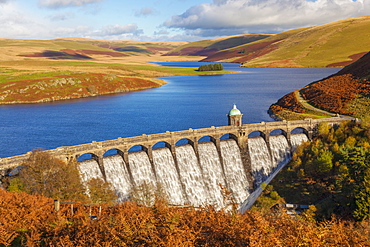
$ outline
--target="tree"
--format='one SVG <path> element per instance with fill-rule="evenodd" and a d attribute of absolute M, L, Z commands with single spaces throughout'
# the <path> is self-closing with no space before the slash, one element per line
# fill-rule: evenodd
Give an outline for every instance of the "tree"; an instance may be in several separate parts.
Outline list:
<path fill-rule="evenodd" d="M 112 188 L 112 187 L 111 183 L 105 181 L 99 178 L 93 178 L 88 181 L 86 185 L 88 189 L 88 192 L 90 200 L 94 203 L 101 203 L 114 204 L 117 200 L 117 196 Z"/>
<path fill-rule="evenodd" d="M 322 173 L 326 173 L 330 171 L 333 167 L 333 163 L 332 158 L 333 160 L 333 155 L 331 151 L 327 150 L 324 150 L 317 158 L 315 162 L 317 172 Z"/>
<path fill-rule="evenodd" d="M 321 134 L 324 138 L 328 136 L 330 131 L 331 126 L 328 123 L 324 122 L 322 123 L 320 123 L 318 127 L 318 132 L 319 130 L 320 136 Z"/>
<path fill-rule="evenodd" d="M 198 71 L 219 71 L 223 70 L 223 65 L 221 64 L 208 64 L 204 65 L 201 65 L 198 69 Z"/>
<path fill-rule="evenodd" d="M 28 159 L 21 164 L 22 168 L 19 174 L 19 177 L 13 179 L 19 179 L 19 181 L 14 181 L 10 183 L 30 194 L 45 196 L 51 198 L 55 198 L 63 200 L 85 200 L 84 191 L 76 164 L 72 162 L 68 164 L 61 160 L 54 157 L 45 151 L 35 150 Z"/>
<path fill-rule="evenodd" d="M 357 187 L 355 197 L 356 208 L 353 213 L 354 217 L 358 220 L 370 219 L 370 166 L 369 169 L 368 167 L 364 173 L 363 180 L 364 181 L 361 181 Z"/>
<path fill-rule="evenodd" d="M 277 177 L 277 179 L 287 177 L 291 174 L 294 174 L 289 179 L 285 179 L 288 183 L 283 186 L 279 183 L 272 181 L 279 194 L 291 201 L 293 193 L 300 196 L 292 198 L 301 203 L 310 203 L 319 202 L 317 205 L 317 214 L 318 218 L 328 218 L 335 214 L 340 217 L 350 217 L 359 220 L 370 219 L 370 154 L 368 130 L 354 122 L 349 122 L 328 129 L 326 124 L 319 127 L 321 135 L 315 138 L 309 143 L 298 148 L 292 160 L 282 172 Z M 296 188 L 297 192 L 291 193 Z M 284 189 L 289 186 L 288 190 Z"/>

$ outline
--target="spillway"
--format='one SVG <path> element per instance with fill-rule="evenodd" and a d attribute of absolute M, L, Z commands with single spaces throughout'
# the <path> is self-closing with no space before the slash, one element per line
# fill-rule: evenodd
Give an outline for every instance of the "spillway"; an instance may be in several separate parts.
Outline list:
<path fill-rule="evenodd" d="M 78 169 L 79 168 L 80 175 L 82 182 L 86 182 L 91 179 L 96 178 L 103 178 L 103 175 L 99 167 L 97 162 L 95 160 L 91 159 L 92 160 L 87 160 L 83 162 L 80 162 Z"/>
<path fill-rule="evenodd" d="M 158 182 L 157 185 L 160 191 L 163 190 L 165 194 L 165 198 L 167 199 L 170 204 L 180 205 L 187 201 L 183 188 L 181 184 L 179 175 L 172 154 L 168 148 L 161 148 L 153 150 L 153 160 Z"/>
<path fill-rule="evenodd" d="M 256 186 L 259 186 L 273 169 L 272 165 L 271 156 L 268 147 L 266 143 L 262 137 L 253 137 L 248 140 L 248 145 L 251 162 L 251 166 L 253 177 L 255 178 L 255 182 Z"/>
<path fill-rule="evenodd" d="M 268 144 L 262 137 L 253 137 L 248 139 L 247 155 L 243 153 L 234 139 L 221 140 L 219 150 L 213 142 L 207 142 L 199 143 L 196 151 L 191 144 L 176 146 L 173 154 L 168 147 L 153 149 L 152 162 L 145 151 L 129 152 L 127 165 L 119 154 L 103 158 L 103 168 L 93 159 L 80 162 L 79 168 L 82 181 L 85 182 L 92 178 L 101 178 L 112 184 L 121 202 L 131 198 L 138 199 L 141 203 L 149 205 L 153 203 L 155 194 L 162 196 L 171 204 L 200 206 L 205 205 L 212 205 L 219 209 L 228 206 L 229 202 L 225 200 L 225 192 L 228 191 L 232 193 L 233 202 L 240 204 L 244 202 L 253 190 L 263 182 L 279 167 L 286 164 L 291 157 L 291 150 L 296 148 L 300 143 L 307 140 L 307 136 L 303 134 L 293 134 L 290 144 L 284 135 L 270 136 Z M 243 154 L 248 156 L 248 164 L 243 163 Z"/>
<path fill-rule="evenodd" d="M 240 150 L 238 146 L 234 140 L 226 140 L 221 142 L 221 150 L 222 158 L 224 162 L 225 172 L 225 179 L 227 182 L 228 187 L 226 188 L 233 193 L 233 196 L 236 203 L 239 203 L 243 201 L 247 198 L 249 194 L 249 190 L 253 187 L 247 179 L 247 173 L 242 163 L 241 157 Z"/>
<path fill-rule="evenodd" d="M 106 177 L 106 181 L 112 184 L 118 196 L 119 203 L 129 199 L 133 188 L 128 170 L 125 163 L 120 155 L 107 156 L 109 157 L 104 158 L 104 165 Z"/>

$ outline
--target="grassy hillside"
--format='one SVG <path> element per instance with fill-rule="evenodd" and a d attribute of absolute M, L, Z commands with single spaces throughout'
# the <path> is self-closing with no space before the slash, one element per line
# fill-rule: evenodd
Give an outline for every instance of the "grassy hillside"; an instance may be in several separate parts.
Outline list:
<path fill-rule="evenodd" d="M 285 32 L 260 40 L 247 44 L 221 51 L 210 56 L 203 61 L 222 62 L 220 61 L 243 63 L 243 66 L 260 67 L 315 67 L 338 66 L 344 66 L 349 64 L 357 59 L 370 50 L 370 16 L 360 17 L 347 19 L 334 22 L 319 26 L 292 30 Z"/>
<path fill-rule="evenodd" d="M 32 103 L 83 97 L 138 90 L 161 86 L 163 81 L 148 79 L 150 77 L 203 74 L 208 72 L 198 72 L 195 68 L 169 68 L 158 66 L 149 62 L 176 60 L 198 60 L 204 56 L 209 56 L 204 61 L 217 61 L 242 63 L 246 66 L 286 67 L 343 66 L 351 63 L 370 50 L 370 17 L 359 17 L 339 21 L 320 26 L 292 30 L 275 35 L 269 34 L 248 34 L 189 43 L 183 42 L 149 42 L 127 41 L 110 41 L 74 38 L 47 40 L 26 40 L 0 39 L 0 104 L 27 103 Z M 356 98 L 355 109 L 345 109 L 349 112 L 357 112 L 367 101 L 363 98 Z M 215 73 L 229 73 L 227 72 L 211 72 Z"/>
<path fill-rule="evenodd" d="M 199 72 L 194 68 L 161 67 L 148 62 L 162 61 L 169 60 L 163 54 L 186 42 L 146 42 L 124 41 L 105 41 L 85 39 L 68 39 L 42 40 L 28 40 L 0 39 L 0 104 L 29 103 L 34 103 L 93 96 L 98 95 L 133 91 L 161 86 L 165 82 L 147 77 L 204 74 L 208 72 Z M 173 60 L 197 60 L 192 57 L 172 57 Z M 214 73 L 228 73 L 226 72 L 211 72 Z"/>
<path fill-rule="evenodd" d="M 210 40 L 205 40 L 193 42 L 183 45 L 178 47 L 172 51 L 164 55 L 169 56 L 209 56 L 219 51 L 246 44 L 269 37 L 273 34 L 246 34 L 244 35 L 240 35 Z"/>
<path fill-rule="evenodd" d="M 361 119 L 366 123 L 370 123 L 370 101 L 369 97 L 370 93 L 370 51 L 355 62 L 345 67 L 337 73 L 321 80 L 310 84 L 303 88 L 290 93 L 279 99 L 277 103 L 271 106 L 270 110 L 281 118 L 288 119 L 305 118 L 310 112 L 311 116 L 326 115 L 330 113 L 348 115 Z M 314 107 L 321 109 L 321 110 L 315 110 Z M 328 113 L 323 112 L 323 110 Z"/>

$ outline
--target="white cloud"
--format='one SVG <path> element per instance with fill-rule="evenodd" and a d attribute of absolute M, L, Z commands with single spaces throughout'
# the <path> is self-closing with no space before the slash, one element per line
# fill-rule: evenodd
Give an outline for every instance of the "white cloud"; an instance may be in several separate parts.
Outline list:
<path fill-rule="evenodd" d="M 49 16 L 50 20 L 55 21 L 63 21 L 68 20 L 75 17 L 75 14 L 72 12 L 67 12 L 63 13 L 59 13 Z"/>
<path fill-rule="evenodd" d="M 92 33 L 92 31 L 90 27 L 86 26 L 77 26 L 72 28 L 68 27 L 61 27 L 53 29 L 50 33 L 51 37 L 59 37 L 57 38 L 66 37 L 83 37 L 87 36 Z"/>
<path fill-rule="evenodd" d="M 0 33 L 2 34 L 1 38 L 29 38 L 40 31 L 40 23 L 38 19 L 34 17 L 29 16 L 27 12 L 21 9 L 16 5 L 15 1 L 8 1 L 8 3 L 1 5 L 0 10 Z"/>
<path fill-rule="evenodd" d="M 79 37 L 97 39 L 111 40 L 130 39 L 139 39 L 143 33 L 143 30 L 139 29 L 136 24 L 120 25 L 112 25 L 103 27 L 100 29 L 93 29 L 92 27 L 83 25 L 72 27 L 60 27 L 49 31 L 48 34 L 41 34 L 45 37 L 51 38 L 60 37 Z"/>
<path fill-rule="evenodd" d="M 341 19 L 370 14 L 370 0 L 318 0 L 314 1 L 298 0 L 215 0 L 211 3 L 206 3 L 194 6 L 190 8 L 180 15 L 174 16 L 163 24 L 166 27 L 197 31 L 196 32 L 200 35 L 206 36 L 212 33 L 222 32 L 218 35 L 230 33 L 266 32 L 279 31 L 306 26 L 318 25 Z"/>
<path fill-rule="evenodd" d="M 9 1 L 6 3 L 0 5 L 0 28 L 1 38 L 40 39 L 48 39 L 66 37 L 80 37 L 112 40 L 123 39 L 135 39 L 143 37 L 143 30 L 139 28 L 136 23 L 132 23 L 125 25 L 110 25 L 98 27 L 82 22 L 78 23 L 72 20 L 78 16 L 73 12 L 54 13 L 51 15 L 46 16 L 50 21 L 45 21 L 45 16 L 39 15 L 35 15 L 34 12 L 29 12 L 27 8 L 24 8 L 15 1 Z"/>
<path fill-rule="evenodd" d="M 143 8 L 135 12 L 135 16 L 139 17 L 143 16 L 147 16 L 156 14 L 156 11 L 152 8 L 148 7 L 144 7 L 146 8 Z"/>
<path fill-rule="evenodd" d="M 99 32 L 103 35 L 107 36 L 111 36 L 114 35 L 114 36 L 131 33 L 134 34 L 138 34 L 143 32 L 140 28 L 139 30 L 137 24 L 133 23 L 130 24 L 124 25 L 118 25 L 120 24 L 106 26 L 100 31 Z"/>
<path fill-rule="evenodd" d="M 81 6 L 89 4 L 96 3 L 103 1 L 104 0 L 39 0 L 39 6 L 50 8 L 59 8 L 68 7 Z"/>
<path fill-rule="evenodd" d="M 156 31 L 155 30 L 154 35 L 158 36 L 156 35 L 167 35 L 170 33 L 166 30 L 158 30 L 160 31 Z"/>

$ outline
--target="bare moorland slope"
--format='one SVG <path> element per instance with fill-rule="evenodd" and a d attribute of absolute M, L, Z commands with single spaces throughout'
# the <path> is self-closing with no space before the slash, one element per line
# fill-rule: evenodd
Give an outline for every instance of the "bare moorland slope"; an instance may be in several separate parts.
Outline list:
<path fill-rule="evenodd" d="M 197 41 L 182 45 L 169 52 L 164 55 L 166 56 L 210 56 L 222 50 L 223 50 L 254 42 L 255 41 L 267 38 L 275 34 L 256 33 L 258 34 L 248 34 L 232 36 L 209 40 L 205 40 Z"/>
<path fill-rule="evenodd" d="M 370 16 L 364 16 L 342 20 L 318 26 L 296 29 L 274 35 L 257 41 L 220 51 L 209 56 L 202 61 L 215 62 L 230 62 L 241 63 L 245 66 L 254 67 L 308 67 L 345 66 L 355 61 L 370 50 Z"/>

